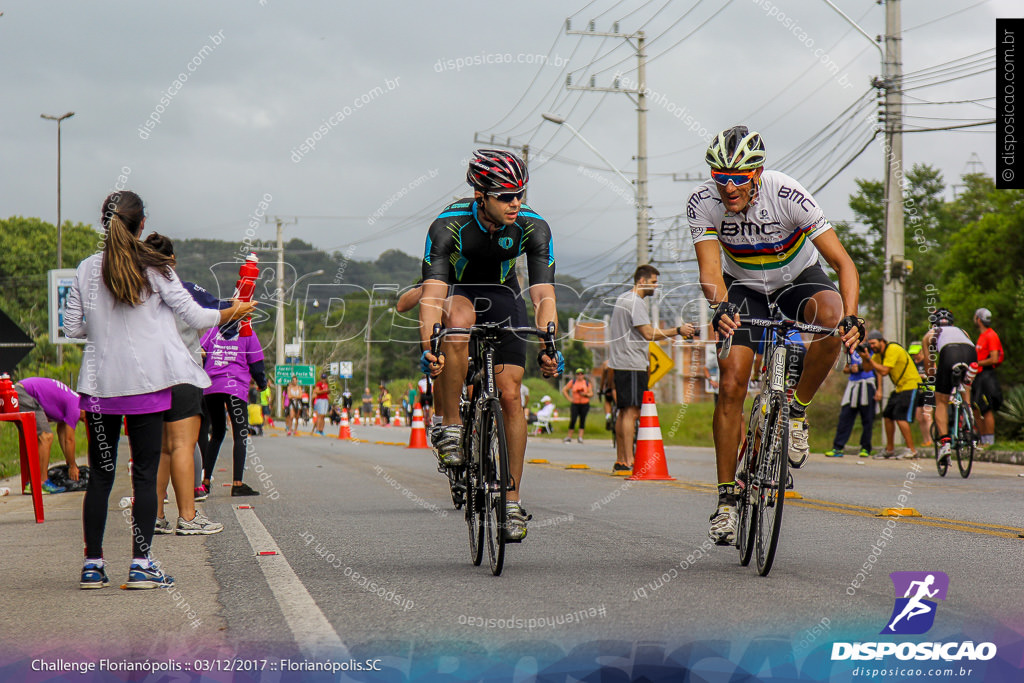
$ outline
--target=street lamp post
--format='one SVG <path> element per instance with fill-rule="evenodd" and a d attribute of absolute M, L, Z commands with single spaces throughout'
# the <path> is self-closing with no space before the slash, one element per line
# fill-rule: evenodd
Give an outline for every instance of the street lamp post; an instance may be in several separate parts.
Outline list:
<path fill-rule="evenodd" d="M 302 349 L 300 338 L 299 323 L 299 304 L 296 298 L 295 305 L 295 341 L 300 344 L 300 361 L 302 361 L 304 356 L 304 349 Z M 292 286 L 293 292 L 297 292 L 297 285 L 304 279 L 324 274 L 324 269 L 317 269 L 319 270 L 303 275 L 296 279 Z"/>
<path fill-rule="evenodd" d="M 62 259 L 62 227 L 61 204 L 61 122 L 66 119 L 74 116 L 74 112 L 68 112 L 59 116 L 53 116 L 45 114 L 40 114 L 41 118 L 48 120 L 52 120 L 57 122 L 57 269 L 63 268 Z"/>
<path fill-rule="evenodd" d="M 40 114 L 41 118 L 48 120 L 52 120 L 57 122 L 57 269 L 63 268 L 62 257 L 62 227 L 61 204 L 61 122 L 66 119 L 74 116 L 74 112 L 68 112 L 59 116 L 55 116 L 44 114 Z M 62 365 L 62 348 L 61 344 L 57 344 L 56 356 L 58 365 Z"/>
<path fill-rule="evenodd" d="M 648 221 L 646 208 L 640 200 L 638 187 L 629 179 L 576 129 L 568 123 L 563 116 L 552 113 L 541 113 L 543 119 L 565 127 L 577 138 L 599 157 L 604 163 L 630 186 L 634 192 L 637 215 L 637 266 L 649 263 L 649 257 L 647 244 L 648 240 Z"/>

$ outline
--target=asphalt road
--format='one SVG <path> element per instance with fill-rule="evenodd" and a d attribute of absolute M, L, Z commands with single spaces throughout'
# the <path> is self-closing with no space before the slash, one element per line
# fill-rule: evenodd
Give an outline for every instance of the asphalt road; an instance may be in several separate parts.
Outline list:
<path fill-rule="evenodd" d="M 437 472 L 432 452 L 375 442 L 407 443 L 408 429 L 353 428 L 362 443 L 313 436 L 256 438 L 246 480 L 265 491 L 259 498 L 234 499 L 216 482 L 205 513 L 226 525 L 224 533 L 204 538 L 157 537 L 155 554 L 178 581 L 179 596 L 77 590 L 81 493 L 47 497 L 47 524 L 32 525 L 24 497 L 0 498 L 0 577 L 9 606 L 0 617 L 1 641 L 18 646 L 0 678 L 35 655 L 52 659 L 71 650 L 80 658 L 265 659 L 264 670 L 244 680 L 285 680 L 280 659 L 368 663 L 382 672 L 353 674 L 358 680 L 517 678 L 616 666 L 627 679 L 684 665 L 723 675 L 741 672 L 764 679 L 851 680 L 852 662 L 830 662 L 831 643 L 879 640 L 896 598 L 890 571 L 924 571 L 948 574 L 950 592 L 938 606 L 927 640 L 993 641 L 1000 654 L 991 662 L 974 662 L 974 680 L 996 680 L 1021 668 L 1024 538 L 1024 481 L 1017 466 L 977 463 L 970 478 L 939 477 L 931 460 L 895 462 L 814 456 L 794 480 L 801 499 L 787 500 L 779 555 L 767 579 L 739 565 L 737 551 L 707 543 L 707 520 L 715 505 L 713 455 L 710 449 L 667 448 L 671 482 L 632 481 L 610 475 L 613 452 L 608 441 L 571 444 L 530 438 L 528 456 L 549 462 L 526 465 L 522 498 L 533 517 L 526 542 L 509 547 L 502 577 L 470 564 L 465 519 L 451 505 L 446 479 Z M 128 533 L 112 509 L 107 554 L 127 561 Z M 904 504 L 922 516 L 891 521 L 877 513 Z M 198 614 L 198 626 L 183 613 L 182 601 Z"/>

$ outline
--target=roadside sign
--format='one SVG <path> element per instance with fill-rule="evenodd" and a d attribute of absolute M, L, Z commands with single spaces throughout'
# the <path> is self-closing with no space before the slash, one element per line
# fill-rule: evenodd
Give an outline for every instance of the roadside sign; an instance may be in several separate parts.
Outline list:
<path fill-rule="evenodd" d="M 289 384 L 292 376 L 296 376 L 300 385 L 311 385 L 315 383 L 315 366 L 311 365 L 277 365 L 275 368 L 275 382 L 279 385 Z"/>
<path fill-rule="evenodd" d="M 56 269 L 48 271 L 48 293 L 49 341 L 56 344 L 79 343 L 85 344 L 86 339 L 73 339 L 65 336 L 63 330 L 63 320 L 68 297 L 73 285 L 76 269 Z"/>
<path fill-rule="evenodd" d="M 329 367 L 329 373 L 332 375 L 339 375 L 339 362 L 330 362 Z"/>
<path fill-rule="evenodd" d="M 353 362 L 349 361 L 342 361 L 338 363 L 339 368 L 337 373 L 340 377 L 348 379 L 353 377 Z"/>
<path fill-rule="evenodd" d="M 652 342 L 649 345 L 649 359 L 650 367 L 648 388 L 650 389 L 674 367 L 674 363 L 670 357 L 656 344 Z"/>

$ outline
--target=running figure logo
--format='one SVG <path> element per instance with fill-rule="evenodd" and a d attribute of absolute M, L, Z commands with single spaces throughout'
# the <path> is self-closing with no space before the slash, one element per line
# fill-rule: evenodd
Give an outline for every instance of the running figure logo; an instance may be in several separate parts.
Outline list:
<path fill-rule="evenodd" d="M 945 573 L 938 571 L 930 572 L 892 572 L 890 576 L 894 584 L 896 598 L 894 607 L 887 626 L 879 633 L 884 634 L 923 634 L 933 626 L 936 610 L 937 600 L 945 600 L 950 580 Z"/>

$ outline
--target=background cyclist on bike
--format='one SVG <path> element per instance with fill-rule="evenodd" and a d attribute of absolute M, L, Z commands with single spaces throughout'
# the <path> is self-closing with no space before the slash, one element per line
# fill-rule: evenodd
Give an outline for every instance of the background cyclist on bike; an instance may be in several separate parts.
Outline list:
<path fill-rule="evenodd" d="M 474 188 L 474 195 L 447 206 L 429 227 L 422 269 L 423 285 L 419 314 L 422 347 L 421 368 L 438 379 L 434 388 L 435 411 L 444 416 L 444 424 L 431 433 L 441 463 L 452 467 L 462 464 L 462 431 L 458 403 L 468 364 L 466 336 L 446 338 L 438 358 L 430 350 L 429 340 L 434 325 L 440 321 L 447 327 L 467 328 L 478 322 L 504 323 L 513 326 L 527 326 L 526 308 L 515 270 L 516 257 L 526 253 L 530 286 L 528 292 L 534 305 L 537 328 L 545 329 L 550 321 L 557 324 L 554 280 L 555 266 L 550 229 L 543 218 L 522 202 L 529 177 L 525 162 L 508 151 L 480 149 L 470 159 L 466 180 Z M 527 349 L 526 340 L 508 332 L 497 345 L 495 360 L 495 376 L 503 413 L 509 459 L 509 471 L 516 488 L 508 493 L 506 538 L 515 541 L 526 537 L 528 516 L 519 500 L 526 443 L 526 422 L 519 401 Z M 557 358 L 537 357 L 544 375 L 552 376 L 564 371 L 564 360 L 558 352 Z"/>
<path fill-rule="evenodd" d="M 945 308 L 940 308 L 928 317 L 932 327 L 923 337 L 922 344 L 927 351 L 925 365 L 927 377 L 935 386 L 935 409 L 934 419 L 939 437 L 939 458 L 948 460 L 951 452 L 948 409 L 950 396 L 954 387 L 953 369 L 958 363 L 967 366 L 975 360 L 976 354 L 973 342 L 965 331 L 955 326 L 953 314 Z M 970 406 L 970 385 L 963 385 L 965 406 Z M 963 378 L 962 372 L 959 378 L 961 382 Z"/>
<path fill-rule="evenodd" d="M 687 213 L 698 262 L 701 285 L 714 313 L 711 321 L 721 340 L 733 336 L 731 355 L 720 361 L 720 395 L 713 417 L 719 498 L 715 514 L 711 517 L 709 536 L 719 544 L 733 544 L 737 522 L 735 487 L 736 458 L 741 439 L 743 402 L 761 332 L 742 324 L 742 317 L 767 318 L 769 301 L 778 304 L 783 314 L 796 320 L 826 327 L 842 326 L 843 338 L 817 336 L 808 343 L 804 369 L 790 405 L 790 458 L 802 462 L 808 450 L 804 411 L 835 362 L 844 342 L 851 350 L 861 337 L 863 322 L 856 317 L 860 282 L 856 267 L 814 199 L 796 180 L 777 171 L 765 171 L 765 146 L 759 134 L 739 125 L 717 134 L 705 154 L 713 176 L 689 195 Z M 839 290 L 818 263 L 820 255 L 838 275 Z"/>

